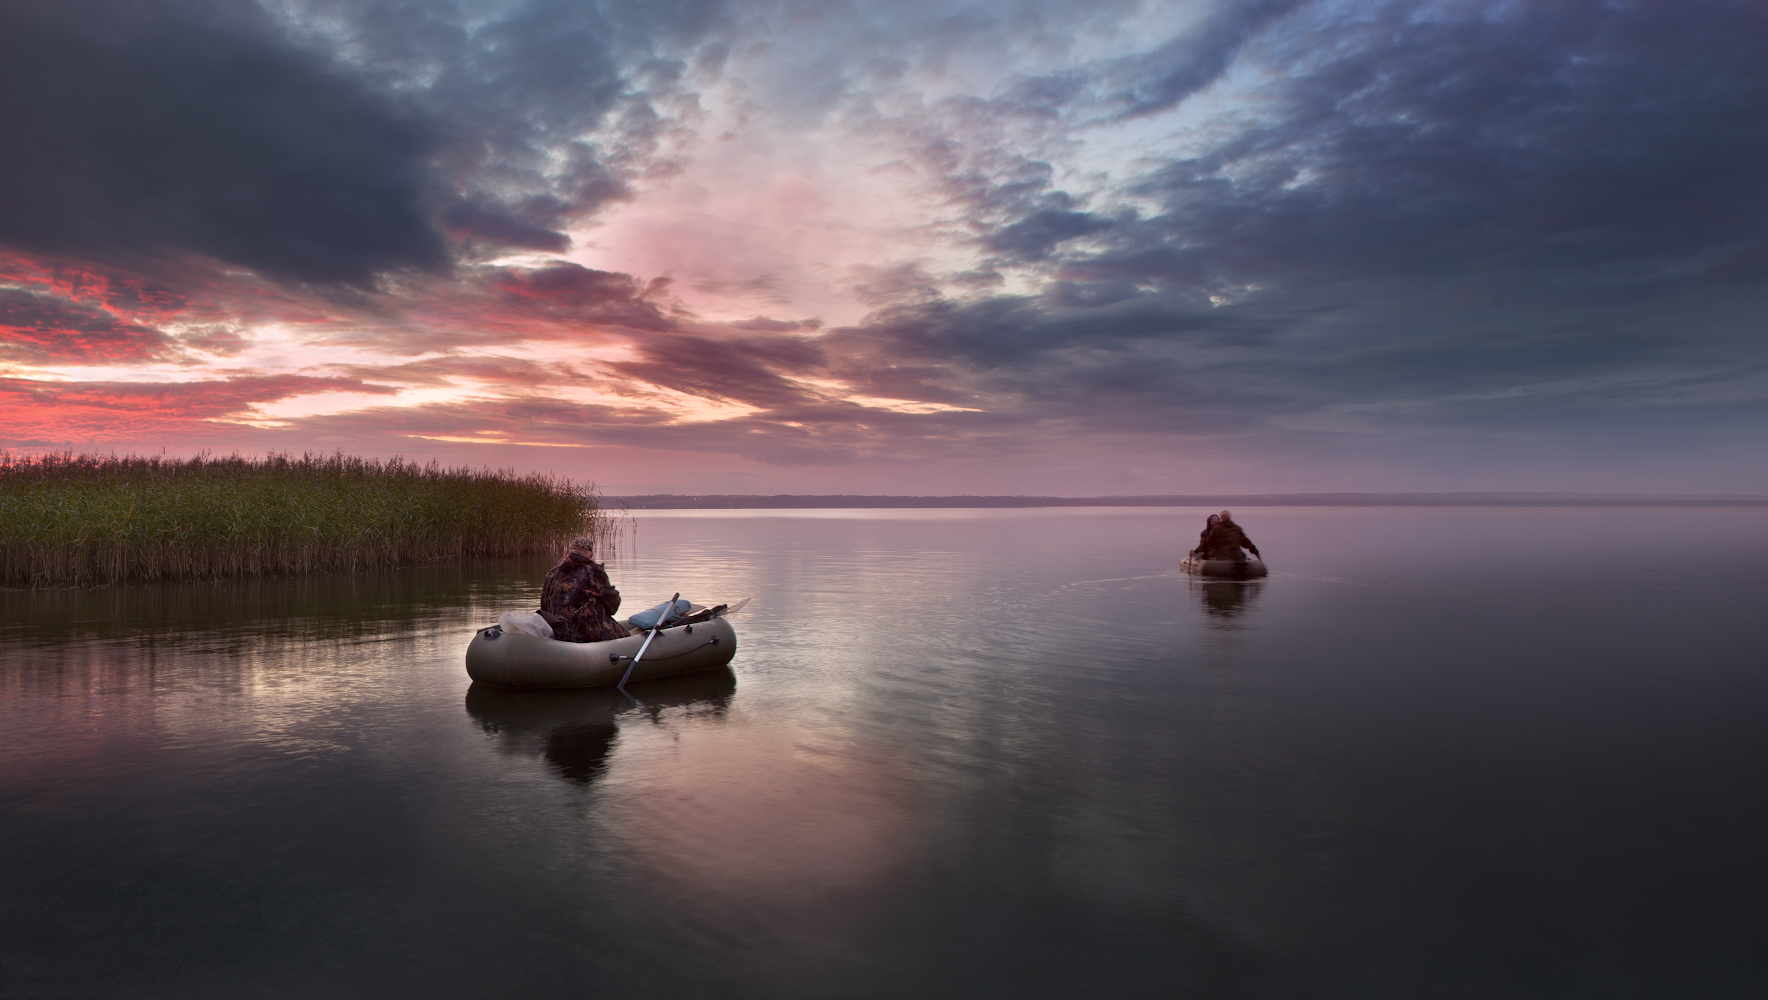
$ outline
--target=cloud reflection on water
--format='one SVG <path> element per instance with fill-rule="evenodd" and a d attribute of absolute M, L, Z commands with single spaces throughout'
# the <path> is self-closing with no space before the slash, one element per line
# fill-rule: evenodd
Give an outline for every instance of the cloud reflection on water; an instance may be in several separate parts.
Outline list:
<path fill-rule="evenodd" d="M 614 829 L 672 914 L 693 932 L 723 943 L 726 956 L 757 979 L 828 974 L 853 959 L 885 919 L 915 861 L 916 791 L 912 777 L 881 748 L 835 742 L 803 726 L 756 725 L 752 718 L 725 725 L 695 727 L 691 738 L 656 740 L 632 758 L 632 769 L 621 776 L 632 784 L 614 814 Z"/>

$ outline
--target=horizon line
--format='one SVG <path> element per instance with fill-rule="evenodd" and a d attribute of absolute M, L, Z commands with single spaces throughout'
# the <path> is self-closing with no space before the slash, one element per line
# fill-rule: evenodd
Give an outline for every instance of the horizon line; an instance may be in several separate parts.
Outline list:
<path fill-rule="evenodd" d="M 1748 494 L 1665 494 L 1523 491 L 1484 491 L 1480 492 L 1358 492 L 1175 494 L 1118 495 L 1081 497 L 1018 495 L 751 494 L 631 494 L 603 496 L 602 502 L 629 509 L 777 509 L 925 507 L 1199 506 L 1222 504 L 1264 506 L 1768 506 L 1768 496 Z"/>

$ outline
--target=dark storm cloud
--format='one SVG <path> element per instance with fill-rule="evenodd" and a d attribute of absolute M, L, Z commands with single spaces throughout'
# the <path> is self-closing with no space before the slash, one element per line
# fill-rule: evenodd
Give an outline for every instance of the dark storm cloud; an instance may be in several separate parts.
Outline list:
<path fill-rule="evenodd" d="M 482 241 L 501 247 L 561 252 L 569 248 L 570 240 L 563 234 L 544 226 L 522 220 L 506 212 L 467 202 L 462 202 L 447 209 L 443 214 L 444 222 L 453 234 L 466 241 Z"/>
<path fill-rule="evenodd" d="M 561 251 L 570 244 L 560 229 L 629 194 L 628 178 L 669 169 L 658 157 L 660 138 L 672 125 L 651 105 L 650 94 L 675 94 L 684 66 L 659 54 L 658 46 L 702 31 L 712 9 L 697 4 L 608 6 L 551 0 L 476 5 L 363 2 L 259 4 L 241 0 L 12 0 L 0 14 L 0 246 L 145 268 L 152 260 L 198 254 L 287 282 L 371 288 L 384 273 L 443 271 L 454 256 L 481 257 L 503 248 Z"/>
<path fill-rule="evenodd" d="M 446 249 L 428 220 L 429 159 L 436 137 L 388 104 L 330 70 L 322 59 L 280 42 L 250 4 L 217 1 L 174 4 L 128 0 L 15 0 L 0 6 L 0 243 L 27 250 L 114 261 L 195 252 L 293 281 L 364 285 L 381 270 L 442 267 Z"/>

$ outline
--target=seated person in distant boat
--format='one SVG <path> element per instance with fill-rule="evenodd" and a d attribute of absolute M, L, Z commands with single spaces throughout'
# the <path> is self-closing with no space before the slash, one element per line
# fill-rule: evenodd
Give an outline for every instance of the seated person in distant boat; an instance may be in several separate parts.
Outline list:
<path fill-rule="evenodd" d="M 1199 553 L 1203 559 L 1218 560 L 1245 561 L 1241 548 L 1248 550 L 1262 561 L 1259 551 L 1237 524 L 1232 521 L 1230 512 L 1224 509 L 1219 516 L 1219 521 L 1207 531 L 1205 537 L 1199 547 Z"/>
<path fill-rule="evenodd" d="M 1220 516 L 1216 514 L 1210 514 L 1207 519 L 1205 528 L 1200 534 L 1198 546 L 1191 551 L 1191 555 L 1197 555 L 1202 552 L 1204 548 L 1207 544 L 1210 533 L 1220 521 Z"/>
<path fill-rule="evenodd" d="M 603 566 L 593 559 L 593 539 L 579 538 L 572 542 L 570 551 L 547 575 L 543 584 L 539 613 L 552 628 L 555 639 L 580 643 L 610 640 L 626 636 L 629 632 L 612 618 L 621 604 L 621 595 L 612 584 Z"/>

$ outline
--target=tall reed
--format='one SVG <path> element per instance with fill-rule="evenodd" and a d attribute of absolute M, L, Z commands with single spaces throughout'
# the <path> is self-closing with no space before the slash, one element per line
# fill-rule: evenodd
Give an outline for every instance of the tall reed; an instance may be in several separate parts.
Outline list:
<path fill-rule="evenodd" d="M 61 454 L 19 458 L 0 451 L 0 582 L 11 585 L 66 586 L 139 581 L 358 571 L 449 558 L 558 552 L 573 537 L 586 534 L 611 543 L 615 527 L 601 510 L 595 489 L 555 477 L 331 455 L 175 459 Z"/>

